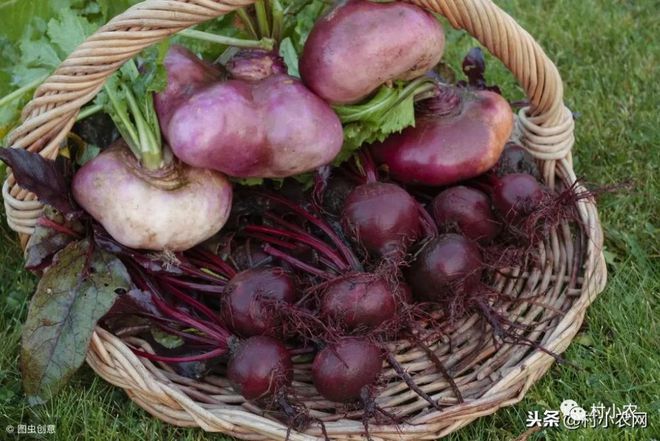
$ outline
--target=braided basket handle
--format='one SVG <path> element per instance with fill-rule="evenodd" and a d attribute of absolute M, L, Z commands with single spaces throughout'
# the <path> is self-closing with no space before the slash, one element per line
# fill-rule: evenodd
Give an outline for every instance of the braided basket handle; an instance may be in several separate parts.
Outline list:
<path fill-rule="evenodd" d="M 108 78 L 125 62 L 145 48 L 181 30 L 251 4 L 255 0 L 145 0 L 111 20 L 77 48 L 36 91 L 32 100 L 23 110 L 23 123 L 8 136 L 8 144 L 15 148 L 24 148 L 50 159 L 56 158 L 60 144 L 74 124 L 81 107 L 94 98 Z M 509 68 L 525 91 L 531 106 L 520 111 L 518 125 L 524 145 L 538 158 L 546 161 L 569 158 L 573 140 L 572 114 L 564 107 L 562 82 L 556 67 L 530 35 L 490 0 L 407 0 L 442 15 L 456 28 L 466 30 Z M 42 207 L 34 195 L 16 185 L 14 178 L 10 174 L 2 189 L 8 221 L 11 228 L 20 233 L 23 245 L 33 230 Z M 543 167 L 546 180 L 551 185 L 554 178 L 554 167 Z"/>

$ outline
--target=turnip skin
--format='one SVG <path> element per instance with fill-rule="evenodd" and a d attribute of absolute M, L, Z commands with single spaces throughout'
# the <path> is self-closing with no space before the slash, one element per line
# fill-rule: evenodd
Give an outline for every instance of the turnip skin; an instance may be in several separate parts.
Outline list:
<path fill-rule="evenodd" d="M 300 73 L 306 85 L 318 95 L 327 101 L 336 104 L 347 104 L 356 102 L 367 96 L 382 84 L 392 80 L 410 80 L 421 76 L 440 61 L 444 49 L 445 39 L 441 25 L 431 14 L 416 6 L 399 2 L 379 3 L 362 0 L 350 0 L 341 4 L 316 22 L 305 45 L 300 61 Z"/>
<path fill-rule="evenodd" d="M 172 114 L 182 101 L 188 98 L 197 90 L 221 79 L 222 73 L 218 68 L 200 59 L 184 47 L 177 45 L 172 45 L 163 61 L 167 72 L 167 85 L 165 89 L 154 96 L 154 102 L 161 127 L 167 127 Z"/>
<path fill-rule="evenodd" d="M 386 164 L 392 177 L 401 182 L 408 184 L 419 184 L 433 186 L 444 186 L 475 177 L 487 171 L 496 164 L 513 129 L 513 116 L 509 105 L 506 100 L 496 93 L 488 91 L 459 91 L 460 99 L 456 107 L 443 116 L 423 115 L 418 118 L 416 125 L 390 137 L 383 142 L 372 145 L 371 150 L 377 162 Z"/>
<path fill-rule="evenodd" d="M 232 190 L 230 182 L 221 174 L 210 170 L 192 168 L 182 164 L 173 164 L 171 169 L 152 172 L 141 168 L 134 156 L 123 143 L 113 146 L 86 163 L 74 176 L 72 186 L 73 198 L 95 219 L 102 225 L 115 240 L 128 247 L 138 249 L 183 251 L 209 238 L 220 230 L 228 218 L 232 200 Z M 164 181 L 160 179 L 163 173 L 171 173 Z"/>
<path fill-rule="evenodd" d="M 495 238 L 501 229 L 501 225 L 496 219 L 491 207 L 491 202 L 487 195 L 481 191 L 473 188 L 462 186 L 456 186 L 447 189 L 436 196 L 431 205 L 433 216 L 440 230 L 444 232 L 456 231 L 473 240 L 487 242 Z"/>
<path fill-rule="evenodd" d="M 343 140 L 343 132 L 340 121 L 329 106 L 312 93 L 299 81 L 287 75 L 277 74 L 260 81 L 252 82 L 233 80 L 213 85 L 194 94 L 176 110 L 164 132 L 175 155 L 184 162 L 193 166 L 210 168 L 239 178 L 260 177 L 278 178 L 302 173 L 329 163 L 339 153 Z"/>

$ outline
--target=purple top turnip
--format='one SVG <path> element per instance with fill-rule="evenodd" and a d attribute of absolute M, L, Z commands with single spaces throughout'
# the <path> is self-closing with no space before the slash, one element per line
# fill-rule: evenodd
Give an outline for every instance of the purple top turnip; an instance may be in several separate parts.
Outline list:
<path fill-rule="evenodd" d="M 506 142 L 511 134 L 513 126 L 513 116 L 508 102 L 498 94 L 488 91 L 474 91 L 446 86 L 441 86 L 439 96 L 431 99 L 432 103 L 427 103 L 427 109 L 418 116 L 415 126 L 404 129 L 401 133 L 392 135 L 382 143 L 373 144 L 371 151 L 378 162 L 386 164 L 392 177 L 402 183 L 435 186 L 448 185 L 478 176 L 493 167 L 498 160 Z"/>
<path fill-rule="evenodd" d="M 127 247 L 153 250 L 183 251 L 209 238 L 220 230 L 227 220 L 232 202 L 232 184 L 221 174 L 212 170 L 195 169 L 178 162 L 162 144 L 159 122 L 156 116 L 152 94 L 147 91 L 140 95 L 132 88 L 141 74 L 132 59 L 104 85 L 108 100 L 106 108 L 124 139 L 83 165 L 73 178 L 72 190 L 75 200 L 119 242 Z"/>
<path fill-rule="evenodd" d="M 142 249 L 179 251 L 188 249 L 216 234 L 228 219 L 232 201 L 232 188 L 228 180 L 221 174 L 210 170 L 192 168 L 183 164 L 173 163 L 168 168 L 150 171 L 141 166 L 123 142 L 104 151 L 95 158 L 89 161 L 75 174 L 72 184 L 73 198 L 120 243 L 131 248 Z"/>
<path fill-rule="evenodd" d="M 223 77 L 220 69 L 198 58 L 184 47 L 177 45 L 171 45 L 163 62 L 167 72 L 167 85 L 164 90 L 155 95 L 154 102 L 158 115 L 161 127 L 167 127 L 172 114 L 182 101 L 188 98 L 196 91 L 205 86 L 218 81 Z"/>
<path fill-rule="evenodd" d="M 300 61 L 300 71 L 302 79 L 309 88 L 325 100 L 334 104 L 347 104 L 359 101 L 370 94 L 381 85 L 391 80 L 410 80 L 421 76 L 438 63 L 442 55 L 445 42 L 443 30 L 437 19 L 431 14 L 416 6 L 399 2 L 381 3 L 362 0 L 350 0 L 340 3 L 326 15 L 316 22 L 305 44 Z"/>
<path fill-rule="evenodd" d="M 214 169 L 234 177 L 245 178 L 257 177 L 278 178 L 299 174 L 329 163 L 340 151 L 343 141 L 343 132 L 340 121 L 329 105 L 308 90 L 299 80 L 282 73 L 274 73 L 268 77 L 254 81 L 238 79 L 215 83 L 195 92 L 172 111 L 171 117 L 163 126 L 163 132 L 176 156 L 188 165 Z M 159 108 L 159 116 L 163 115 L 163 110 Z"/>

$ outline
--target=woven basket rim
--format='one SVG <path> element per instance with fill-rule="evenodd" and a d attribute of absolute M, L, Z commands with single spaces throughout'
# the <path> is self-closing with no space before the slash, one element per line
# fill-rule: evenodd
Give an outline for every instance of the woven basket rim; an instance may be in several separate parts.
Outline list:
<path fill-rule="evenodd" d="M 74 51 L 39 88 L 23 113 L 23 123 L 8 136 L 12 147 L 36 151 L 52 160 L 57 154 L 60 142 L 69 132 L 81 107 L 95 96 L 107 77 L 141 49 L 183 29 L 250 4 L 255 0 L 145 0 L 113 19 Z M 573 116 L 563 103 L 563 87 L 557 69 L 533 38 L 510 17 L 489 0 L 410 0 L 415 4 L 444 16 L 453 27 L 466 30 L 505 64 L 518 80 L 531 104 L 519 111 L 516 120 L 516 138 L 541 162 L 544 182 L 552 188 L 578 184 L 572 168 Z M 125 341 L 101 328 L 96 328 L 87 355 L 87 363 L 105 380 L 124 389 L 132 400 L 156 417 L 172 424 L 225 433 L 244 439 L 284 439 L 288 432 L 284 425 L 265 416 L 249 404 L 233 405 L 233 398 L 213 404 L 205 403 L 198 385 L 192 385 L 170 372 L 136 356 Z M 594 201 L 585 198 L 576 204 L 581 219 L 576 232 L 564 226 L 553 233 L 539 251 L 546 259 L 545 267 L 532 269 L 519 277 L 524 283 L 519 290 L 547 289 L 551 298 L 568 304 L 565 315 L 550 328 L 542 330 L 544 347 L 558 354 L 563 352 L 579 329 L 588 306 L 604 288 L 607 274 L 602 250 L 603 236 Z M 487 390 L 477 398 L 462 404 L 455 404 L 442 411 L 422 412 L 413 418 L 414 424 L 371 426 L 373 439 L 434 439 L 455 431 L 479 417 L 520 401 L 528 390 L 552 365 L 555 358 L 539 350 L 517 353 L 509 349 L 511 362 L 489 372 L 487 365 L 479 374 L 482 381 L 492 379 Z M 41 211 L 41 205 L 32 194 L 18 187 L 10 174 L 3 186 L 3 195 L 9 226 L 20 234 L 24 247 Z M 359 421 L 344 419 L 327 424 L 330 437 L 340 439 L 359 439 L 363 429 Z M 291 440 L 311 440 L 320 437 L 319 429 L 312 428 L 306 433 L 290 433 Z M 111 47 L 117 54 L 93 57 L 95 51 Z M 209 390 L 225 390 L 224 386 L 207 385 Z M 516 289 L 502 282 L 503 289 Z M 496 352 L 485 360 L 498 358 Z M 576 266 L 572 274 L 567 266 Z"/>

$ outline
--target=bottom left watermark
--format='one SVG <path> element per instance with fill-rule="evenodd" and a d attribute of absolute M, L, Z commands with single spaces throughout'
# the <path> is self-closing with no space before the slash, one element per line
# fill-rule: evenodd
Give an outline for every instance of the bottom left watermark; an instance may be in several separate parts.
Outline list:
<path fill-rule="evenodd" d="M 53 424 L 40 424 L 36 425 L 32 424 L 10 424 L 6 426 L 5 431 L 8 434 L 52 434 L 56 433 L 56 426 Z"/>

